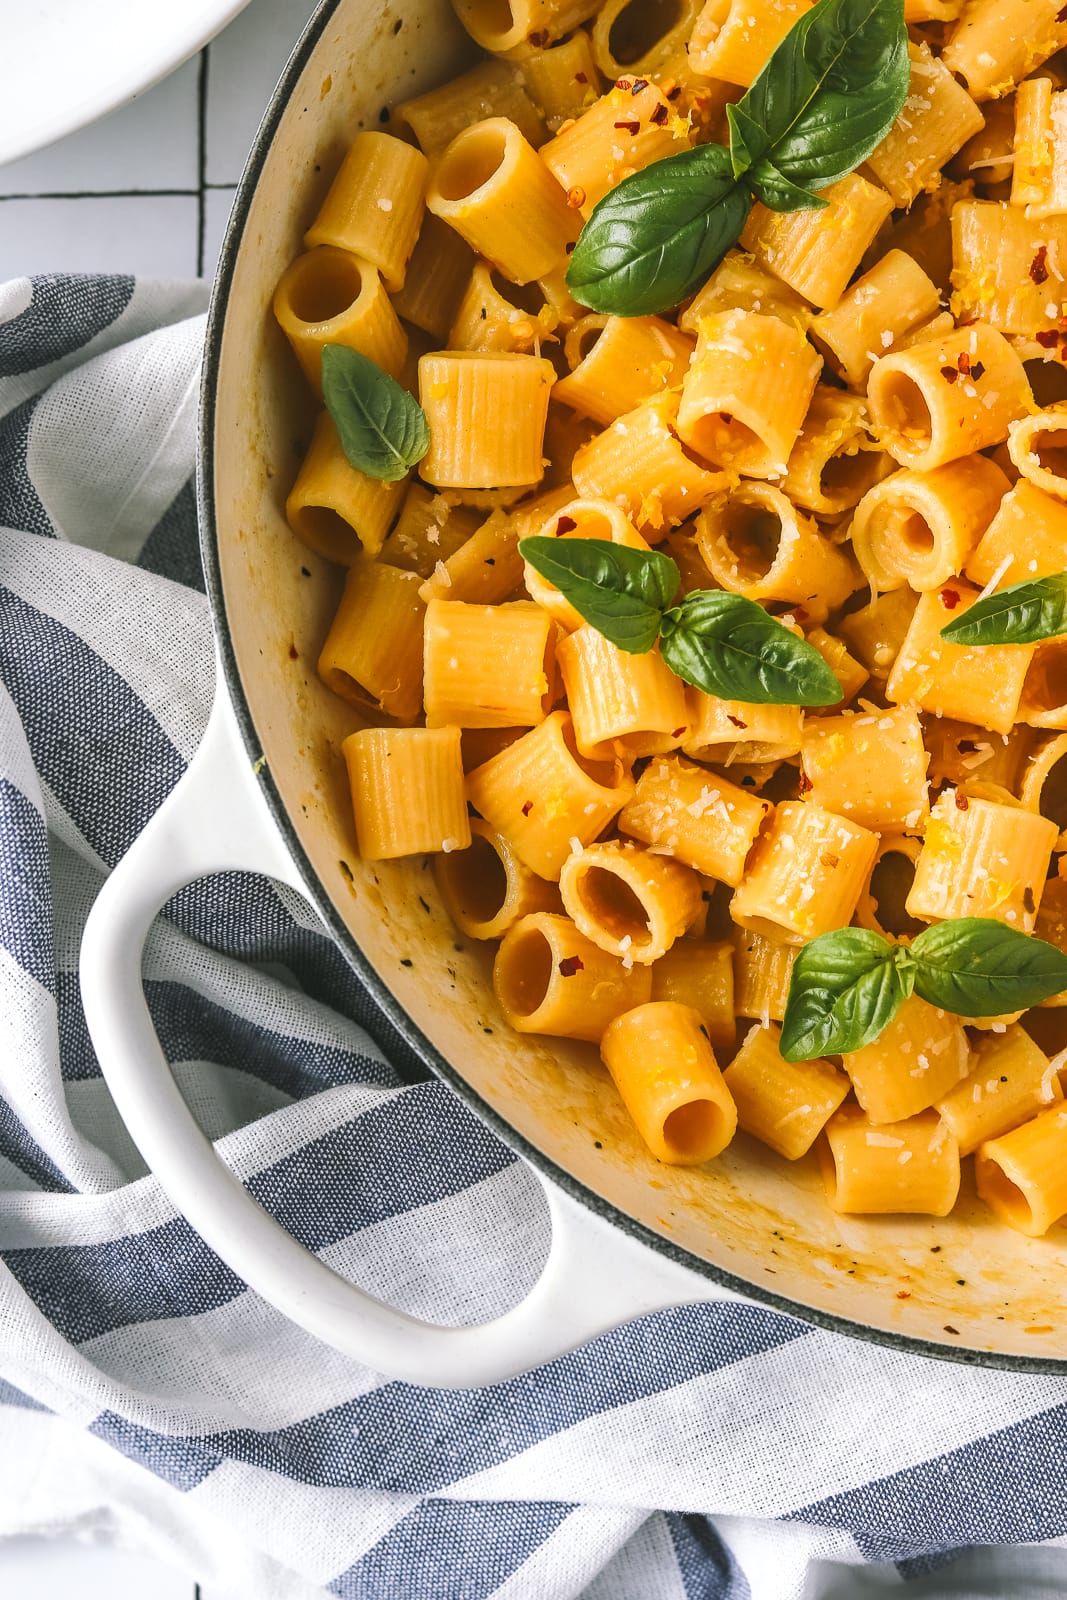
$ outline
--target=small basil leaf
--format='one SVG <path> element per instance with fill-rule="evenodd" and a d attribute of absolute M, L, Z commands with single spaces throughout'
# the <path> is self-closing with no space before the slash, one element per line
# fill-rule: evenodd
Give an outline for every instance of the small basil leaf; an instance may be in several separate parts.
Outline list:
<path fill-rule="evenodd" d="M 729 148 L 734 176 L 738 179 L 760 159 L 766 148 L 766 139 L 762 129 L 735 104 L 730 102 L 726 109 L 730 138 Z"/>
<path fill-rule="evenodd" d="M 858 1050 L 880 1035 L 910 991 L 911 971 L 907 954 L 873 931 L 859 928 L 846 928 L 814 938 L 801 949 L 794 964 L 779 1046 L 784 1059 L 794 1062 Z"/>
<path fill-rule="evenodd" d="M 756 602 L 726 591 L 695 591 L 663 615 L 661 643 L 663 658 L 677 675 L 705 692 L 727 699 L 752 703 L 819 706 L 839 703 L 842 697 L 841 684 L 815 649 L 765 612 Z"/>
<path fill-rule="evenodd" d="M 729 152 L 721 145 L 709 144 L 682 151 L 626 178 L 596 204 L 581 234 L 567 270 L 566 281 L 574 299 L 598 312 L 625 317 L 659 313 L 679 303 L 707 277 L 740 235 L 752 204 L 751 196 L 734 178 Z"/>
<path fill-rule="evenodd" d="M 1029 644 L 1067 633 L 1067 573 L 1016 584 L 994 593 L 972 605 L 963 615 L 947 624 L 941 631 L 941 638 L 958 645 Z"/>
<path fill-rule="evenodd" d="M 911 952 L 916 964 L 915 991 L 929 1003 L 962 1017 L 994 1016 L 1030 1008 L 1067 989 L 1067 955 L 1054 946 L 992 919 L 967 918 L 947 921 L 929 927 L 912 942 Z"/>
<path fill-rule="evenodd" d="M 807 190 L 792 183 L 779 172 L 765 157 L 748 172 L 748 179 L 757 197 L 771 210 L 784 213 L 806 210 L 819 210 L 827 208 L 829 203 Z"/>
<path fill-rule="evenodd" d="M 663 609 L 678 589 L 680 572 L 673 560 L 654 551 L 641 551 L 597 539 L 564 539 L 536 536 L 520 540 L 518 551 L 538 573 L 557 588 L 583 618 L 620 649 L 637 655 L 651 650 L 658 636 Z"/>
<path fill-rule="evenodd" d="M 321 361 L 324 398 L 346 456 L 353 467 L 374 479 L 391 482 L 401 479 L 427 453 L 431 439 L 424 410 L 406 390 L 365 355 L 344 345 L 328 344 L 323 347 Z"/>
<path fill-rule="evenodd" d="M 803 15 L 772 54 L 737 109 L 764 131 L 764 152 L 784 178 L 802 188 L 822 188 L 842 178 L 864 162 L 890 130 L 903 107 L 911 82 L 903 0 L 820 0 Z"/>

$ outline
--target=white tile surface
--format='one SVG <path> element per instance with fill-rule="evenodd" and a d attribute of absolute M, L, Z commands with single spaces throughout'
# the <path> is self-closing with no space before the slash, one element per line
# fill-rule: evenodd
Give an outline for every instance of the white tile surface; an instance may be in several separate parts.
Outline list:
<path fill-rule="evenodd" d="M 196 1587 L 186 1576 L 150 1560 L 110 1548 L 78 1543 L 66 1539 L 54 1541 L 38 1538 L 19 1538 L 0 1542 L 0 1593 L 4 1600 L 104 1600 L 194 1600 Z"/>
<path fill-rule="evenodd" d="M 212 184 L 233 185 L 238 180 L 266 105 L 295 44 L 314 9 L 313 0 L 253 0 L 249 7 L 214 41 L 209 50 L 206 107 L 206 181 Z"/>
<path fill-rule="evenodd" d="M 152 89 L 123 108 L 84 129 L 20 161 L 0 166 L 0 195 L 175 189 L 195 191 L 199 183 L 198 114 L 198 81 L 201 59 L 194 58 Z"/>
<path fill-rule="evenodd" d="M 195 194 L 172 196 L 96 196 L 62 199 L 0 199 L 0 280 L 24 274 L 58 271 L 135 273 L 158 277 L 191 277 L 197 274 L 198 199 Z"/>
<path fill-rule="evenodd" d="M 244 159 L 281 71 L 314 8 L 314 0 L 252 0 L 247 9 L 208 48 L 142 97 L 97 123 L 21 161 L 0 166 L 0 278 L 47 271 L 107 271 L 171 277 L 212 275 Z"/>

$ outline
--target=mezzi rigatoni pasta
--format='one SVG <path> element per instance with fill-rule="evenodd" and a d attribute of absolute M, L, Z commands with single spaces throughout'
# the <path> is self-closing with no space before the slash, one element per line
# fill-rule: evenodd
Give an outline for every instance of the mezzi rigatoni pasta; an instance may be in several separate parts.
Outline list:
<path fill-rule="evenodd" d="M 813 941 L 852 929 L 907 950 L 927 931 L 974 918 L 1067 948 L 1067 631 L 956 644 L 942 631 L 1015 584 L 1040 581 L 1050 616 L 1067 563 L 1067 96 L 1053 56 L 1067 41 L 1055 0 L 906 0 L 910 81 L 900 116 L 857 168 L 822 185 L 816 204 L 755 205 L 737 218 L 736 241 L 667 304 L 626 304 L 645 267 L 600 303 L 572 264 L 595 209 L 641 189 L 663 208 L 650 280 L 657 284 L 688 225 L 658 174 L 684 170 L 729 136 L 726 115 L 812 0 L 689 0 L 654 16 L 623 0 L 456 0 L 461 21 L 490 57 L 392 108 L 380 131 L 352 131 L 348 152 L 312 198 L 303 250 L 280 277 L 273 307 L 307 397 L 305 446 L 278 498 L 294 534 L 338 573 L 339 603 L 319 638 L 319 676 L 351 720 L 341 744 L 358 847 L 368 861 L 418 856 L 459 931 L 494 953 L 490 1010 L 516 1030 L 600 1048 L 604 1094 L 619 1095 L 651 1157 L 699 1167 L 743 1130 L 751 1160 L 819 1163 L 832 1210 L 943 1216 L 955 1205 L 963 1159 L 993 1217 L 1035 1236 L 1067 1214 L 1067 1117 L 1053 1036 L 1067 990 L 1034 1007 L 963 1016 L 910 991 L 874 1038 L 798 1061 L 786 1056 L 790 995 Z M 326 345 L 358 351 L 400 386 L 339 418 L 321 373 Z M 787 691 L 759 640 L 771 618 L 778 653 L 803 649 L 840 692 Z M 622 212 L 601 265 L 609 278 L 641 218 Z"/>

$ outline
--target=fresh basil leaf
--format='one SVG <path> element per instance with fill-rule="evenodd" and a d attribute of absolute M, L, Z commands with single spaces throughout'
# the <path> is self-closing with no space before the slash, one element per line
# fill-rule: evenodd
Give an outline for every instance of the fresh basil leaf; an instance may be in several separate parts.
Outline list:
<path fill-rule="evenodd" d="M 574 299 L 596 311 L 612 315 L 638 316 L 659 313 L 679 303 L 705 279 L 739 237 L 752 205 L 751 195 L 734 178 L 729 152 L 723 146 L 709 143 L 661 160 L 623 180 L 597 203 L 582 231 L 565 276 Z"/>
<path fill-rule="evenodd" d="M 800 188 L 823 188 L 845 176 L 866 160 L 895 123 L 910 89 L 910 68 L 903 0 L 820 0 L 803 15 L 777 47 L 738 106 L 738 113 L 762 131 L 758 145 L 745 135 L 754 166 L 766 156 L 780 175 Z"/>
<path fill-rule="evenodd" d="M 727 699 L 752 703 L 819 706 L 839 703 L 842 697 L 841 684 L 815 649 L 765 612 L 756 602 L 727 591 L 692 591 L 679 605 L 663 613 L 661 647 L 664 660 L 678 676 L 706 692 Z"/>
<path fill-rule="evenodd" d="M 910 949 L 916 964 L 915 990 L 924 1001 L 964 1017 L 986 1017 L 1027 1009 L 1067 989 L 1067 955 L 1051 944 L 1009 927 L 995 919 L 969 918 L 946 921 L 927 928 L 913 942 Z"/>
<path fill-rule="evenodd" d="M 375 479 L 390 482 L 400 480 L 427 453 L 431 439 L 424 410 L 406 390 L 365 355 L 344 345 L 328 344 L 323 347 L 321 361 L 324 398 L 346 457 L 354 468 Z"/>
<path fill-rule="evenodd" d="M 893 945 L 870 929 L 846 928 L 814 938 L 801 949 L 794 964 L 779 1046 L 784 1059 L 794 1062 L 858 1050 L 879 1036 L 912 990 L 915 970 L 906 948 Z"/>
<path fill-rule="evenodd" d="M 519 552 L 541 576 L 553 584 L 582 617 L 618 648 L 637 655 L 651 650 L 659 634 L 662 612 L 676 592 L 680 581 L 679 569 L 671 559 L 654 551 L 641 551 L 597 539 L 568 539 L 534 536 L 519 541 Z"/>
<path fill-rule="evenodd" d="M 806 210 L 819 210 L 827 208 L 828 202 L 806 189 L 793 184 L 779 172 L 767 158 L 762 158 L 747 174 L 748 180 L 757 196 L 769 209 L 784 213 Z"/>
<path fill-rule="evenodd" d="M 726 108 L 730 137 L 729 149 L 734 176 L 739 178 L 750 169 L 758 157 L 755 153 L 763 149 L 764 143 L 761 128 L 734 103 L 729 103 Z"/>
<path fill-rule="evenodd" d="M 941 631 L 941 638 L 958 645 L 1030 644 L 1067 633 L 1067 573 L 1016 584 L 996 592 L 977 602 L 958 618 L 948 623 Z"/>

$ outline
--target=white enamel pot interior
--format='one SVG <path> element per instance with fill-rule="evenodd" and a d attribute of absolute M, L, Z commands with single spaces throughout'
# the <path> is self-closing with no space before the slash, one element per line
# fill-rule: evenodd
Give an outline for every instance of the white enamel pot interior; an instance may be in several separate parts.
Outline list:
<path fill-rule="evenodd" d="M 248 1218 L 243 1190 L 227 1175 L 213 1177 L 187 1128 L 175 1149 L 176 1091 L 165 1124 L 158 1109 L 166 1065 L 144 1069 L 149 1038 L 118 1039 L 111 1017 L 122 987 L 88 1003 L 104 1066 L 133 1133 L 185 1214 L 255 1287 L 323 1337 L 390 1371 L 440 1382 L 474 1382 L 531 1364 L 633 1311 L 674 1300 L 741 1295 L 841 1331 L 930 1355 L 1015 1368 L 1067 1371 L 1067 1232 L 1032 1241 L 1003 1228 L 967 1191 L 949 1219 L 839 1217 L 826 1204 L 814 1157 L 788 1164 L 742 1134 L 717 1161 L 697 1170 L 661 1166 L 640 1142 L 592 1047 L 515 1035 L 502 1020 L 489 983 L 491 951 L 457 936 L 437 898 L 432 873 L 416 862 L 361 864 L 356 847 L 339 742 L 357 725 L 352 709 L 320 684 L 314 666 L 343 577 L 293 539 L 282 506 L 308 440 L 315 408 L 270 311 L 272 295 L 355 132 L 382 126 L 381 109 L 461 68 L 474 54 L 447 0 L 328 0 L 313 20 L 271 105 L 240 190 L 215 289 L 206 367 L 201 472 L 203 546 L 218 635 L 225 705 L 216 714 L 211 783 L 227 747 L 242 773 L 219 803 L 236 805 L 240 818 L 210 859 L 177 823 L 163 845 L 186 877 L 222 864 L 253 865 L 302 885 L 373 995 L 383 1021 L 549 1180 L 561 1243 L 539 1294 L 478 1348 L 447 1358 L 430 1331 L 407 1349 L 388 1313 L 329 1290 L 302 1248 Z M 90 992 L 105 988 L 119 937 L 100 924 L 137 930 L 115 899 L 89 939 Z"/>

